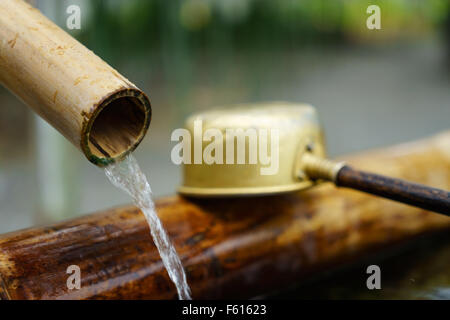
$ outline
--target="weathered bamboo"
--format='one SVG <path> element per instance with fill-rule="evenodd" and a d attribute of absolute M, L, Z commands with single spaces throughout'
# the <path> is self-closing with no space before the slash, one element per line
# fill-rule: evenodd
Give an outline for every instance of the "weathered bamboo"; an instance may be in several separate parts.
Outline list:
<path fill-rule="evenodd" d="M 143 138 L 149 126 L 151 115 L 150 102 L 144 93 L 101 59 L 45 17 L 36 9 L 21 0 L 0 0 L 0 82 L 64 135 L 70 141 L 83 152 L 90 161 L 98 165 L 104 165 L 122 157 L 135 148 Z"/>
<path fill-rule="evenodd" d="M 176 196 L 157 201 L 157 210 L 183 261 L 194 298 L 245 298 L 279 289 L 333 266 L 353 260 L 359 256 L 408 239 L 423 233 L 450 228 L 450 218 L 355 191 L 335 188 L 330 184 L 323 185 L 295 194 L 256 198 L 191 200 Z M 152 241 L 143 215 L 135 207 L 126 207 L 91 215 L 48 227 L 28 229 L 0 236 L 0 298 L 7 299 L 159 299 L 176 297 L 176 291 L 164 269 L 157 251 Z M 450 187 L 450 131 L 434 138 L 349 157 L 348 162 L 362 168 L 442 188 Z M 67 277 L 66 270 L 70 265 L 78 265 L 81 270 L 81 290 L 68 290 L 66 284 Z"/>

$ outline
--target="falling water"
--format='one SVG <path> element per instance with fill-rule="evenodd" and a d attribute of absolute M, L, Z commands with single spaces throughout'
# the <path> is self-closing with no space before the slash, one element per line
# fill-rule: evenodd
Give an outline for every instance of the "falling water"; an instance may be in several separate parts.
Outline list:
<path fill-rule="evenodd" d="M 128 155 L 123 161 L 109 165 L 105 169 L 106 175 L 113 185 L 123 190 L 131 196 L 136 204 L 141 210 L 146 218 L 150 228 L 151 234 L 159 252 L 165 267 L 171 279 L 176 286 L 179 298 L 184 300 L 191 299 L 190 290 L 182 264 L 179 257 L 166 232 L 156 212 L 155 206 L 153 201 L 151 188 L 145 176 L 141 170 L 136 160 L 132 155 Z"/>

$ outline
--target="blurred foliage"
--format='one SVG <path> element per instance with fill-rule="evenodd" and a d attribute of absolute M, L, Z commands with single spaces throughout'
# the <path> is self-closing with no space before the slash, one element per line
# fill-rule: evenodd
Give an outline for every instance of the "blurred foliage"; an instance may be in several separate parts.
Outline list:
<path fill-rule="evenodd" d="M 164 47 L 171 51 L 185 47 L 200 49 L 212 43 L 235 47 L 241 50 L 256 48 L 268 50 L 272 47 L 287 46 L 299 46 L 314 43 L 334 43 L 396 40 L 400 37 L 415 36 L 435 30 L 444 22 L 449 10 L 449 0 L 394 0 L 386 1 L 336 0 L 332 1 L 322 0 L 175 0 L 168 1 L 160 0 L 96 0 L 88 2 L 92 10 L 91 17 L 77 37 L 82 41 L 96 47 L 100 54 L 114 58 L 111 46 L 123 48 L 131 47 L 135 50 L 145 50 L 156 47 Z M 380 5 L 382 21 L 382 30 L 376 33 L 367 29 L 365 23 L 368 16 L 365 9 L 372 4 Z M 97 32 L 91 32 L 91 28 L 95 28 Z M 178 42 L 178 45 L 169 45 Z"/>
<path fill-rule="evenodd" d="M 439 33 L 449 16 L 450 0 L 332 0 L 152 0 L 78 0 L 82 5 L 82 30 L 70 32 L 97 54 L 126 75 L 130 75 L 138 86 L 150 88 L 180 110 L 185 110 L 188 104 L 197 105 L 193 101 L 192 94 L 206 103 L 209 83 L 220 83 L 221 88 L 239 89 L 230 85 L 243 75 L 251 75 L 251 79 L 244 80 L 254 84 L 252 99 L 260 96 L 259 84 L 269 63 L 310 46 L 376 45 L 412 41 Z M 367 30 L 366 21 L 370 15 L 367 11 L 368 5 L 379 4 L 381 11 L 381 30 Z M 244 70 L 239 74 L 231 72 L 229 67 L 235 65 Z M 192 87 L 193 82 L 197 82 L 197 88 Z M 284 70 L 284 74 L 289 74 L 288 70 Z"/>

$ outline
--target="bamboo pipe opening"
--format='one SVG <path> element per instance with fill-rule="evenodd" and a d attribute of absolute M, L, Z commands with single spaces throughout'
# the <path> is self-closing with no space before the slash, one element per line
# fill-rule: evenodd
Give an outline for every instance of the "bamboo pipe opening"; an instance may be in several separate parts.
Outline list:
<path fill-rule="evenodd" d="M 149 126 L 151 118 L 151 110 L 150 103 L 146 95 L 139 90 L 133 89 L 123 89 L 109 96 L 101 102 L 89 118 L 82 135 L 82 149 L 90 161 L 99 166 L 105 166 L 116 161 L 121 159 L 136 148 L 142 140 Z"/>

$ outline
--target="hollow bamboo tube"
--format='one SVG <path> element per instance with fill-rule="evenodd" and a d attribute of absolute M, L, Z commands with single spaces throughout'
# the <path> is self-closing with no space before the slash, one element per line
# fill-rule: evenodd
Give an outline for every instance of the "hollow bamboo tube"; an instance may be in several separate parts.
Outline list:
<path fill-rule="evenodd" d="M 86 155 L 89 160 L 95 164 L 102 166 L 115 161 L 135 149 L 143 138 L 149 126 L 151 117 L 151 107 L 147 96 L 133 84 L 84 46 L 41 14 L 38 10 L 21 0 L 0 0 L 0 82 L 60 132 Z"/>
<path fill-rule="evenodd" d="M 157 210 L 176 247 L 185 267 L 194 298 L 246 298 L 283 288 L 331 267 L 354 260 L 360 256 L 428 232 L 450 228 L 450 218 L 398 203 L 355 191 L 336 188 L 330 184 L 323 185 L 298 193 L 270 197 L 227 199 L 203 199 L 191 200 L 176 196 L 157 201 Z M 158 253 L 149 234 L 149 229 L 140 210 L 130 206 L 91 215 L 47 227 L 33 228 L 0 236 L 0 298 L 5 299 L 163 299 L 176 297 L 176 291 L 163 267 Z M 348 157 L 348 163 L 371 171 L 384 173 L 441 188 L 450 187 L 450 131 L 430 139 Z M 66 269 L 71 265 L 78 265 L 81 270 L 81 290 L 68 290 Z"/>

